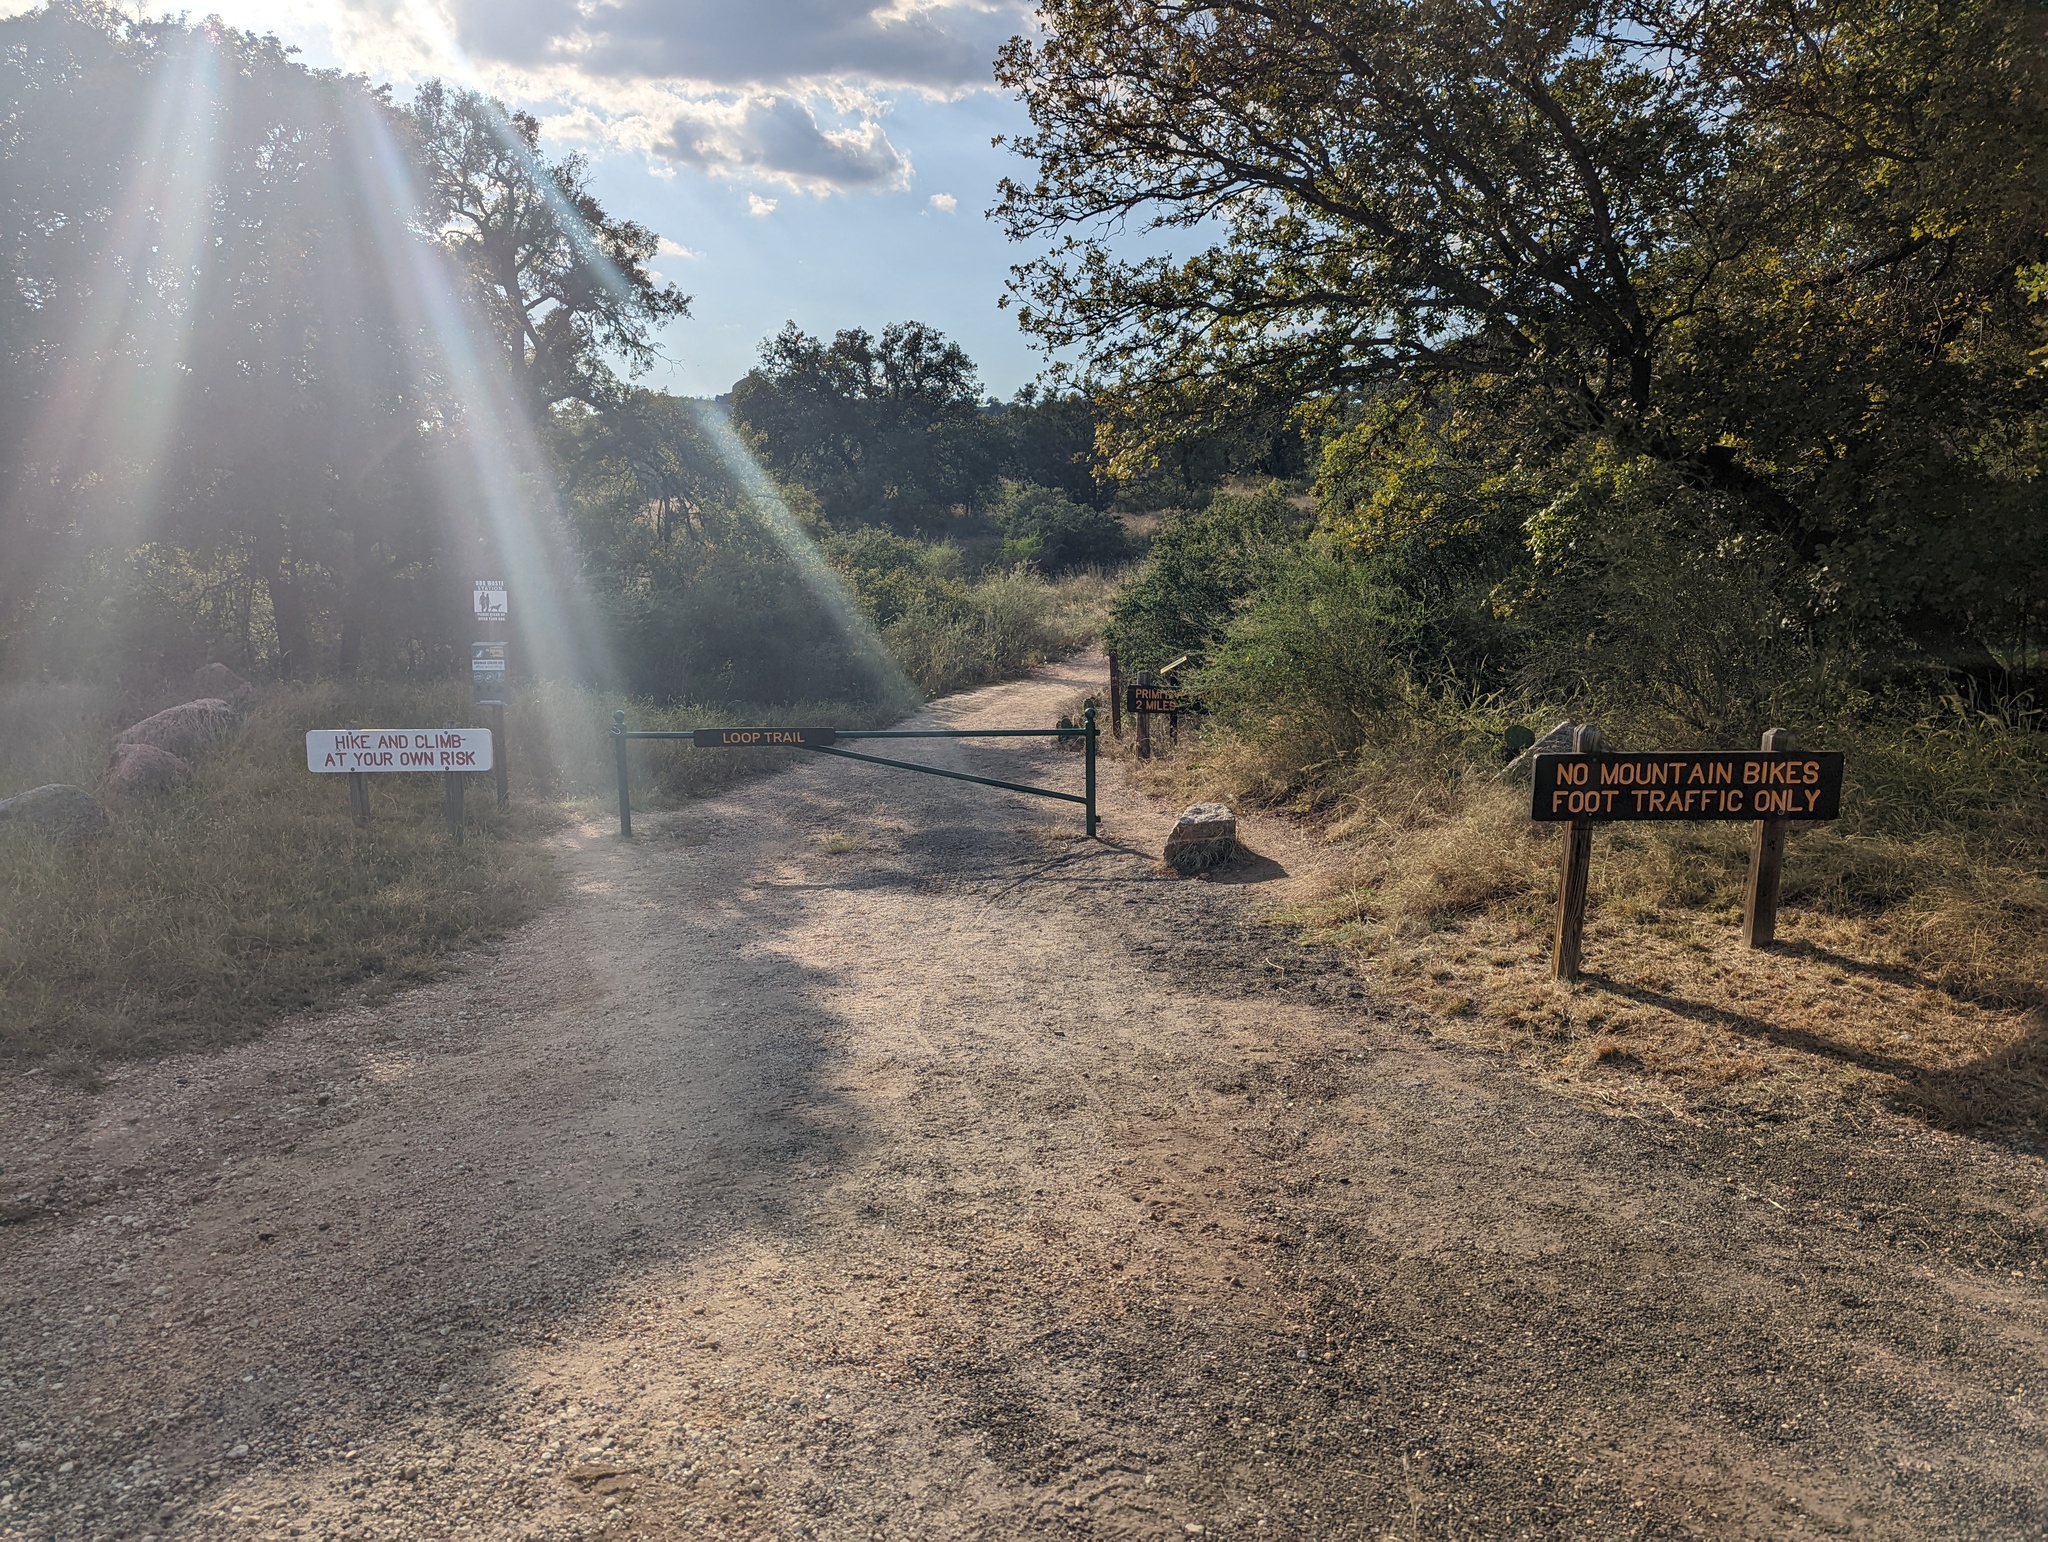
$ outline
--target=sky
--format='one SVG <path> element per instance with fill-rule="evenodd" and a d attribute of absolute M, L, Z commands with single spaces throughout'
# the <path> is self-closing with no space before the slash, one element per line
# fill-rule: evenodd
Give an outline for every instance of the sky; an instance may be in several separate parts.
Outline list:
<path fill-rule="evenodd" d="M 1032 24 L 1027 0 L 424 0 L 205 0 L 147 8 L 153 13 L 216 14 L 234 26 L 277 34 L 310 65 L 343 67 L 395 85 L 400 95 L 430 75 L 474 86 L 540 118 L 549 152 L 586 154 L 601 203 L 664 237 L 657 270 L 693 297 L 693 315 L 664 332 L 662 361 L 642 384 L 694 396 L 723 392 L 753 364 L 760 342 L 790 319 L 814 335 L 914 318 L 934 326 L 967 348 L 989 393 L 1008 398 L 1044 365 L 999 301 L 1010 266 L 1027 255 L 985 217 L 1001 177 L 1022 165 L 990 139 L 1025 127 L 1022 107 L 993 86 L 991 64 L 1002 41 Z"/>

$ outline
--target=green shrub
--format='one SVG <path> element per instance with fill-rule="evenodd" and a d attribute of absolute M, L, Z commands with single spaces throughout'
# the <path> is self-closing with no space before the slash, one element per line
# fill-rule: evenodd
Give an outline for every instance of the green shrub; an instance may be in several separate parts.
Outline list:
<path fill-rule="evenodd" d="M 1183 653 L 1201 656 L 1220 637 L 1238 602 L 1288 569 L 1300 554 L 1310 517 L 1273 484 L 1253 495 L 1217 494 L 1205 508 L 1172 517 L 1155 537 L 1149 565 L 1117 598 L 1110 615 L 1107 638 L 1129 672 L 1154 669 Z"/>
<path fill-rule="evenodd" d="M 1029 564 L 1051 575 L 1091 568 L 1111 568 L 1129 561 L 1137 546 L 1121 522 L 1107 512 L 1072 501 L 1065 492 L 1028 483 L 1010 483 L 990 512 L 1004 535 L 1002 557 L 1005 564 Z"/>

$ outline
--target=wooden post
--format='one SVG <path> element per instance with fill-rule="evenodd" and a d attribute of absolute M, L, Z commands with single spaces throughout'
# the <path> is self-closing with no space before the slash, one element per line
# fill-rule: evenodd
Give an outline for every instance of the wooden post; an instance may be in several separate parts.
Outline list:
<path fill-rule="evenodd" d="M 464 844 L 465 834 L 464 825 L 465 773 L 451 771 L 444 773 L 444 813 L 454 840 L 458 846 Z"/>
<path fill-rule="evenodd" d="M 1112 651 L 1108 655 L 1109 687 L 1112 736 L 1120 740 L 1122 728 L 1122 680 L 1117 655 Z"/>
<path fill-rule="evenodd" d="M 497 805 L 501 810 L 509 806 L 509 773 L 505 723 L 506 706 L 502 702 L 492 705 L 493 755 Z"/>
<path fill-rule="evenodd" d="M 1152 757 L 1150 712 L 1139 711 L 1134 714 L 1137 759 L 1148 760 Z M 1150 686 L 1153 682 L 1153 675 L 1149 671 L 1137 674 L 1135 684 L 1142 688 Z"/>
<path fill-rule="evenodd" d="M 1574 819 L 1565 827 L 1553 951 L 1553 978 L 1569 983 L 1580 977 L 1582 935 L 1588 896 L 1593 825 L 1591 819 Z M 1573 753 L 1598 755 L 1602 738 L 1595 724 L 1579 725 L 1574 732 Z"/>
<path fill-rule="evenodd" d="M 1745 902 L 1745 939 L 1751 949 L 1769 948 L 1774 942 L 1780 892 L 1784 849 L 1789 822 L 1782 818 L 1770 818 L 1756 822 Z M 1760 748 L 1766 752 L 1790 751 L 1794 746 L 1789 731 L 1773 727 L 1762 734 Z"/>
<path fill-rule="evenodd" d="M 444 814 L 455 842 L 459 846 L 464 844 L 465 834 L 464 806 L 466 785 L 466 773 L 444 771 Z M 444 727 L 452 729 L 457 725 L 451 720 L 444 720 Z"/>
<path fill-rule="evenodd" d="M 359 826 L 366 826 L 370 821 L 369 789 L 367 775 L 361 772 L 350 772 L 348 776 L 351 810 L 355 823 Z"/>

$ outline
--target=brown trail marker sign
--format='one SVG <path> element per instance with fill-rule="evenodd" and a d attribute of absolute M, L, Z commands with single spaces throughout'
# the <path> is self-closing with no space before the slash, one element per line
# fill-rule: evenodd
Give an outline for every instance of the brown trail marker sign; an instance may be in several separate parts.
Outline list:
<path fill-rule="evenodd" d="M 1748 946 L 1767 947 L 1774 939 L 1785 836 L 1789 822 L 1830 820 L 1839 817 L 1844 757 L 1838 752 L 1796 751 L 1786 730 L 1768 730 L 1758 751 L 1604 752 L 1595 726 L 1585 725 L 1576 730 L 1574 754 L 1540 754 L 1534 761 L 1532 819 L 1567 825 L 1554 944 L 1553 976 L 1567 981 L 1578 977 L 1593 825 L 1619 821 L 1755 821 L 1757 827 L 1744 911 Z"/>

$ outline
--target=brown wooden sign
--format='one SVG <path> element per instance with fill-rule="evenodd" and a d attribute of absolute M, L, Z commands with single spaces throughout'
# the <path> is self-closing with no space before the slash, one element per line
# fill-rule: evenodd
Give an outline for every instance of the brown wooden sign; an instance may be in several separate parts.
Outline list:
<path fill-rule="evenodd" d="M 1125 710 L 1133 714 L 1144 713 L 1166 714 L 1181 713 L 1201 713 L 1206 710 L 1200 702 L 1188 692 L 1165 687 L 1131 685 L 1126 687 Z"/>
<path fill-rule="evenodd" d="M 764 748 L 782 746 L 821 745 L 830 746 L 836 742 L 836 729 L 826 728 L 771 727 L 700 729 L 692 730 L 692 744 L 699 748 Z"/>
<path fill-rule="evenodd" d="M 1715 752 L 1540 754 L 1535 761 L 1532 818 L 1542 822 L 1829 820 L 1839 817 L 1844 758 L 1840 752 Z"/>

